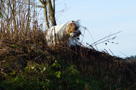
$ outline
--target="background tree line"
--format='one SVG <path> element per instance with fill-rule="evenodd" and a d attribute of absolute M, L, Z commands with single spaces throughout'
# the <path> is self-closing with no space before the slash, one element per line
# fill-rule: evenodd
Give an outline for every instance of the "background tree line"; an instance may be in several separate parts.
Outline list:
<path fill-rule="evenodd" d="M 131 59 L 129 60 L 136 60 L 136 55 L 128 57 Z"/>
<path fill-rule="evenodd" d="M 30 18 L 33 12 L 34 14 L 35 12 L 34 13 L 36 7 L 41 8 L 45 11 L 43 12 L 44 16 L 46 29 L 50 28 L 52 26 L 56 25 L 55 12 L 55 0 L 40 0 L 38 1 L 42 4 L 41 5 L 37 5 L 35 0 L 0 0 L 0 16 L 1 24 L 3 20 L 8 20 L 6 21 L 10 23 L 7 23 L 10 29 L 10 25 L 11 23 L 14 24 L 14 30 L 16 30 L 16 26 L 18 21 L 22 16 L 24 12 L 27 14 L 27 18 L 28 22 L 27 23 L 27 27 L 31 26 L 30 25 Z M 33 9 L 34 11 L 32 11 Z M 7 32 L 9 32 L 8 30 Z"/>

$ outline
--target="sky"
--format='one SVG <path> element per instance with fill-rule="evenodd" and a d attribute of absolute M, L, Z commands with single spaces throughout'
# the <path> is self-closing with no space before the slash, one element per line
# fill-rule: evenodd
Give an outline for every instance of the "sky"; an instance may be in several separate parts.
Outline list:
<path fill-rule="evenodd" d="M 112 55 L 123 57 L 134 55 L 136 55 L 136 0 L 56 0 L 56 16 L 57 24 L 61 24 L 71 20 L 80 20 L 80 24 L 88 29 L 89 30 L 85 30 L 84 36 L 82 43 L 84 44 L 89 43 L 90 45 L 94 42 L 103 38 L 104 37 L 117 32 L 121 31 L 121 32 L 110 37 L 108 38 L 117 37 L 113 40 L 110 40 L 110 42 L 106 42 L 104 43 L 97 44 L 97 48 L 95 47 L 96 49 L 100 51 L 104 51 L 105 49 Z M 109 43 L 111 42 L 115 42 L 113 43 Z M 106 43 L 108 44 L 106 45 L 105 43 Z"/>

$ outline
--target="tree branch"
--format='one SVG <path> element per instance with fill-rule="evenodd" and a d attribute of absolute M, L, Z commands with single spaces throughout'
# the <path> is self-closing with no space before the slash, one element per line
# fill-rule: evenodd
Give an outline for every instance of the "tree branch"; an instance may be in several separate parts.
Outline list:
<path fill-rule="evenodd" d="M 53 0 L 53 9 L 55 13 L 55 0 Z"/>
<path fill-rule="evenodd" d="M 46 4 L 46 0 L 39 0 L 41 4 Z"/>

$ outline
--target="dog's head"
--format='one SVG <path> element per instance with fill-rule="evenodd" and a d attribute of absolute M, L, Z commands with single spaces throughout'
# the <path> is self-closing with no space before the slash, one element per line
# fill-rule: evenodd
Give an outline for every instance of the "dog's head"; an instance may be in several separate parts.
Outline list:
<path fill-rule="evenodd" d="M 80 26 L 78 21 L 72 21 L 68 23 L 66 27 L 66 31 L 69 36 L 70 34 L 70 37 L 78 37 L 81 33 L 81 31 L 79 29 Z"/>

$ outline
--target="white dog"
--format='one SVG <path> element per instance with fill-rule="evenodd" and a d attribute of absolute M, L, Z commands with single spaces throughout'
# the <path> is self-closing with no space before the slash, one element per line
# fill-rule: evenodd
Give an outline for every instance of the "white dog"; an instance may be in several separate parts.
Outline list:
<path fill-rule="evenodd" d="M 46 37 L 47 44 L 49 47 L 58 46 L 56 45 L 68 46 L 66 45 L 70 46 L 74 46 L 78 44 L 78 42 L 77 42 L 79 38 L 80 34 L 81 36 L 81 31 L 78 29 L 80 28 L 79 21 L 71 21 L 60 25 L 54 26 L 47 30 L 46 29 L 46 34 L 45 38 Z"/>

